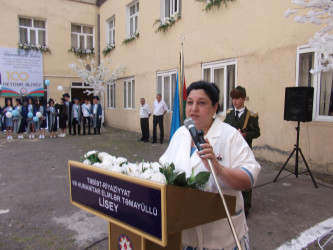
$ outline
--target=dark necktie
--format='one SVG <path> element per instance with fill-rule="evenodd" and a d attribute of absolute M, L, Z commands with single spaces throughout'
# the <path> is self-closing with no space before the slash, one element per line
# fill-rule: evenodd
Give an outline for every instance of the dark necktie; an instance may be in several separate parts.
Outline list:
<path fill-rule="evenodd" d="M 239 117 L 239 113 L 238 109 L 235 113 L 236 115 L 235 116 L 235 120 L 238 121 Z"/>

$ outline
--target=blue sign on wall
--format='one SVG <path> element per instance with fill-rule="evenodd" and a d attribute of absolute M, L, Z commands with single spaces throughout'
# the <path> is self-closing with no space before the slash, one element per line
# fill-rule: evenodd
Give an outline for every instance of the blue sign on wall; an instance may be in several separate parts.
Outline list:
<path fill-rule="evenodd" d="M 159 239 L 162 239 L 162 227 L 161 204 L 161 191 L 148 187 L 125 181 L 106 175 L 74 166 L 70 166 L 71 197 L 73 201 L 88 207 L 106 216 L 111 217 L 138 229 Z"/>

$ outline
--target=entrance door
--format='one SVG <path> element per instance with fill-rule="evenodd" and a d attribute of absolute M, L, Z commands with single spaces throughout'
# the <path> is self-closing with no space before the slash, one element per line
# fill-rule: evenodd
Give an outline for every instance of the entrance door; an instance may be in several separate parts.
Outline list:
<path fill-rule="evenodd" d="M 90 90 L 93 88 L 91 88 L 85 84 L 84 84 L 81 82 L 72 82 L 71 93 L 71 99 L 73 100 L 74 97 L 77 97 L 79 100 L 81 104 L 83 104 L 86 97 L 88 97 L 92 104 L 92 100 L 93 94 L 88 95 L 87 93 L 83 93 L 88 89 Z"/>

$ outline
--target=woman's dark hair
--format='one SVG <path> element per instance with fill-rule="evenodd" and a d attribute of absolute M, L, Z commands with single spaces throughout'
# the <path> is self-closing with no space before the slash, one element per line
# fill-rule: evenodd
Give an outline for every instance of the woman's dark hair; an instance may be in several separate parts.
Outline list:
<path fill-rule="evenodd" d="M 187 96 L 189 95 L 192 90 L 200 90 L 200 89 L 204 90 L 210 99 L 212 103 L 212 106 L 215 106 L 216 103 L 218 103 L 218 107 L 216 111 L 216 113 L 218 113 L 220 109 L 219 100 L 220 91 L 218 87 L 218 86 L 213 83 L 211 83 L 204 81 L 198 81 L 190 84 L 186 91 Z"/>

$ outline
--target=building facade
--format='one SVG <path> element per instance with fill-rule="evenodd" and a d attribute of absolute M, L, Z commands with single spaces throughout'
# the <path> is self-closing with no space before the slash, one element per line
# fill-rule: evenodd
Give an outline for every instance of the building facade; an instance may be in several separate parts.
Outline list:
<path fill-rule="evenodd" d="M 60 96 L 57 86 L 62 85 L 65 91 L 76 95 L 86 87 L 67 65 L 79 60 L 74 54 L 67 52 L 71 47 L 89 49 L 94 48 L 96 60 L 110 58 L 113 62 L 113 69 L 120 64 L 126 65 L 126 70 L 122 78 L 108 85 L 103 102 L 106 125 L 140 132 L 139 118 L 140 98 L 144 97 L 151 109 L 157 93 L 161 93 L 169 108 L 164 121 L 166 133 L 170 130 L 173 104 L 173 96 L 179 65 L 179 54 L 182 40 L 184 52 L 185 76 L 187 84 L 202 79 L 218 84 L 221 91 L 221 109 L 220 118 L 224 119 L 227 109 L 231 107 L 230 90 L 237 85 L 245 86 L 247 93 L 246 107 L 259 113 L 261 136 L 253 142 L 253 150 L 257 157 L 276 162 L 284 162 L 292 150 L 296 140 L 295 122 L 284 121 L 284 108 L 285 88 L 297 86 L 314 86 L 313 121 L 301 124 L 300 145 L 312 171 L 333 174 L 333 163 L 332 148 L 329 143 L 333 138 L 331 132 L 333 127 L 332 92 L 332 72 L 315 75 L 309 74 L 309 70 L 319 61 L 313 49 L 306 45 L 309 39 L 320 28 L 313 25 L 295 23 L 292 17 L 284 18 L 284 12 L 289 8 L 296 7 L 288 0 L 275 1 L 259 0 L 252 1 L 238 0 L 229 2 L 228 6 L 214 7 L 209 11 L 204 10 L 206 4 L 192 0 L 146 0 L 130 1 L 109 0 L 100 2 L 86 1 L 51 0 L 47 1 L 33 0 L 28 3 L 21 1 L 3 1 L 1 10 L 2 20 L 0 28 L 3 34 L 0 47 L 17 47 L 20 37 L 20 18 L 28 18 L 45 21 L 46 32 L 45 41 L 52 54 L 43 53 L 44 78 L 51 81 L 47 92 L 48 96 L 55 97 Z M 104 56 L 102 52 L 109 48 L 110 52 Z"/>

